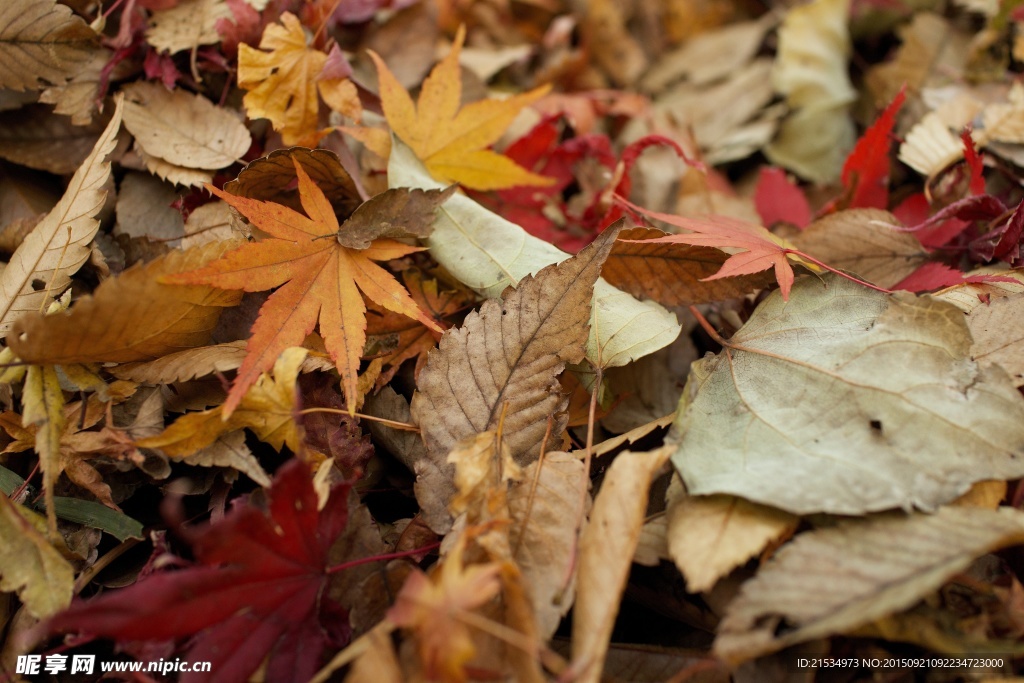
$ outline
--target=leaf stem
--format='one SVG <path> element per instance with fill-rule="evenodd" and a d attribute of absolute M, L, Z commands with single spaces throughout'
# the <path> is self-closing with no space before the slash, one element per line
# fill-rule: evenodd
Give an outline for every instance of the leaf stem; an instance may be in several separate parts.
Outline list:
<path fill-rule="evenodd" d="M 730 342 L 722 337 L 702 314 L 696 306 L 692 305 L 688 307 L 691 313 L 700 325 L 714 341 L 724 348 L 733 346 Z"/>
<path fill-rule="evenodd" d="M 351 414 L 348 410 L 322 407 L 313 407 L 297 411 L 297 414 L 302 415 L 317 413 L 325 413 L 345 415 L 351 415 L 358 418 L 381 423 L 396 429 L 406 431 L 419 432 L 420 430 L 416 425 L 387 419 L 357 412 Z"/>
<path fill-rule="evenodd" d="M 436 542 L 425 546 L 405 551 L 381 555 L 377 555 L 359 559 L 329 567 L 325 571 L 326 574 L 330 575 L 358 566 L 374 562 L 383 561 L 402 558 L 428 552 L 439 547 L 442 543 Z"/>
<path fill-rule="evenodd" d="M 891 294 L 893 291 L 876 285 L 843 272 L 799 250 L 786 248 L 783 253 L 789 254 L 793 254 L 837 275 L 858 284 L 883 293 Z"/>

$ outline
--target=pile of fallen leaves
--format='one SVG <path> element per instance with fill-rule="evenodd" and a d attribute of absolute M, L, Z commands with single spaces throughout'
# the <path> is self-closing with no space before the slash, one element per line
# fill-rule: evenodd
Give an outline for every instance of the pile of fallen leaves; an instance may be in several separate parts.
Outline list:
<path fill-rule="evenodd" d="M 0 495 L 0 680 L 99 680 L 63 666 L 75 654 L 111 661 L 210 663 L 208 672 L 132 673 L 135 681 L 567 681 L 1010 680 L 1024 660 L 1024 25 L 1019 2 L 815 0 L 772 8 L 731 0 L 115 0 L 3 0 L 0 6 Z"/>

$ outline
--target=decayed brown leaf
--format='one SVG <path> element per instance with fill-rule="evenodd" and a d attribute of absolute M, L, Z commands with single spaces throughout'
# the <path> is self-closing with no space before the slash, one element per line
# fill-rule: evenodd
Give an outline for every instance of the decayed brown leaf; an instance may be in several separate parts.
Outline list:
<path fill-rule="evenodd" d="M 967 567 L 979 555 L 1007 546 L 1024 543 L 1024 513 L 1004 507 L 997 511 L 961 507 L 943 509 L 933 515 L 888 515 L 861 522 L 851 522 L 806 533 L 782 549 L 751 581 L 744 585 L 739 596 L 729 605 L 713 649 L 717 655 L 734 664 L 782 649 L 787 646 L 847 631 L 906 608 Z M 788 626 L 780 631 L 775 630 L 784 623 Z"/>
<path fill-rule="evenodd" d="M 501 301 L 489 300 L 475 313 L 470 314 L 461 328 L 444 333 L 438 350 L 431 353 L 420 376 L 411 411 L 422 431 L 432 469 L 451 472 L 443 460 L 460 439 L 497 427 L 504 415 L 503 439 L 518 462 L 525 464 L 538 457 L 551 418 L 550 443 L 556 443 L 566 423 L 565 404 L 556 379 L 566 363 L 582 361 L 593 287 L 617 231 L 611 228 L 582 253 L 559 265 L 547 267 L 534 277 L 525 278 Z M 449 474 L 441 481 L 448 480 L 448 494 L 454 492 Z"/>
<path fill-rule="evenodd" d="M 28 313 L 17 320 L 8 339 L 9 346 L 23 361 L 44 364 L 145 361 L 206 343 L 223 308 L 237 305 L 241 298 L 241 292 L 220 290 L 208 285 L 176 286 L 160 284 L 159 277 L 201 267 L 239 245 L 234 241 L 209 244 L 186 252 L 173 252 L 144 266 L 132 268 L 120 276 L 104 280 L 92 296 L 78 300 L 69 311 L 51 315 Z"/>
<path fill-rule="evenodd" d="M 41 89 L 44 83 L 60 85 L 76 74 L 92 57 L 98 46 L 98 36 L 80 17 L 73 15 L 69 8 L 52 0 L 6 0 L 0 8 L 0 88 L 10 88 L 17 91 Z"/>
<path fill-rule="evenodd" d="M 683 306 L 738 297 L 766 286 L 772 281 L 771 274 L 763 272 L 707 281 L 721 269 L 729 255 L 716 248 L 676 243 L 659 242 L 648 244 L 644 241 L 667 237 L 665 232 L 651 228 L 636 228 L 622 231 L 603 268 L 602 275 L 610 284 L 638 297 L 653 299 L 667 306 Z"/>
<path fill-rule="evenodd" d="M 90 252 L 88 245 L 99 228 L 99 222 L 95 217 L 106 197 L 105 185 L 110 174 L 110 164 L 107 157 L 113 150 L 121 120 L 122 101 L 118 100 L 114 115 L 89 157 L 76 172 L 60 202 L 29 234 L 15 253 L 0 277 L 0 333 L 7 332 L 18 317 L 25 313 L 43 310 L 52 298 L 63 291 L 70 282 L 70 276 L 84 264 Z"/>
<path fill-rule="evenodd" d="M 799 249 L 832 266 L 851 272 L 868 281 L 883 287 L 891 287 L 911 273 L 928 258 L 920 242 L 909 233 L 896 231 L 891 226 L 901 225 L 897 218 L 888 212 L 875 209 L 850 209 L 827 216 L 814 222 L 791 240 Z"/>

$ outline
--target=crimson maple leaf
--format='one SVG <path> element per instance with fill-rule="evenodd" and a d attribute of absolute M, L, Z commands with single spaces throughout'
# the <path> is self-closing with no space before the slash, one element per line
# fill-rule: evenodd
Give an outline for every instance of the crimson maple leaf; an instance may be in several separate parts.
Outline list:
<path fill-rule="evenodd" d="M 251 504 L 236 506 L 220 521 L 195 531 L 183 531 L 193 548 L 197 564 L 190 568 L 151 575 L 130 587 L 89 600 L 79 600 L 48 622 L 52 632 L 76 632 L 123 641 L 166 640 L 199 634 L 187 654 L 192 661 L 210 661 L 212 671 L 183 673 L 181 682 L 244 683 L 269 653 L 266 679 L 284 683 L 306 681 L 317 671 L 328 638 L 320 618 L 322 594 L 330 576 L 327 564 L 329 548 L 347 525 L 348 483 L 334 488 L 323 511 L 317 510 L 317 498 L 307 466 L 297 459 L 282 465 L 269 491 L 269 515 Z"/>

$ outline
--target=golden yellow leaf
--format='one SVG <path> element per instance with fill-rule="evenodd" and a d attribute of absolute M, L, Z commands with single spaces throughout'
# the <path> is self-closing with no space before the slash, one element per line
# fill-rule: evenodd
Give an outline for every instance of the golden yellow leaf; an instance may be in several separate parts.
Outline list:
<path fill-rule="evenodd" d="M 555 183 L 554 179 L 533 173 L 519 166 L 510 159 L 485 148 L 498 140 L 522 109 L 545 95 L 550 88 L 542 87 L 504 100 L 488 99 L 472 103 L 460 109 L 462 89 L 459 61 L 464 32 L 461 28 L 452 50 L 433 70 L 423 84 L 418 102 L 414 104 L 411 98 L 379 56 L 369 51 L 378 69 L 382 109 L 393 132 L 409 146 L 434 178 L 443 182 L 456 182 L 473 189 L 490 190 L 520 185 L 546 186 Z M 367 144 L 378 142 L 372 135 L 360 140 Z M 372 150 L 379 153 L 375 145 Z"/>
<path fill-rule="evenodd" d="M 11 501 L 6 495 L 0 495 L 0 536 L 5 540 L 0 546 L 0 591 L 9 592 L 17 591 L 19 597 L 31 614 L 38 618 L 44 618 L 66 607 L 71 601 L 74 579 L 74 572 L 71 566 L 47 540 L 39 527 L 44 526 L 36 514 Z"/>

